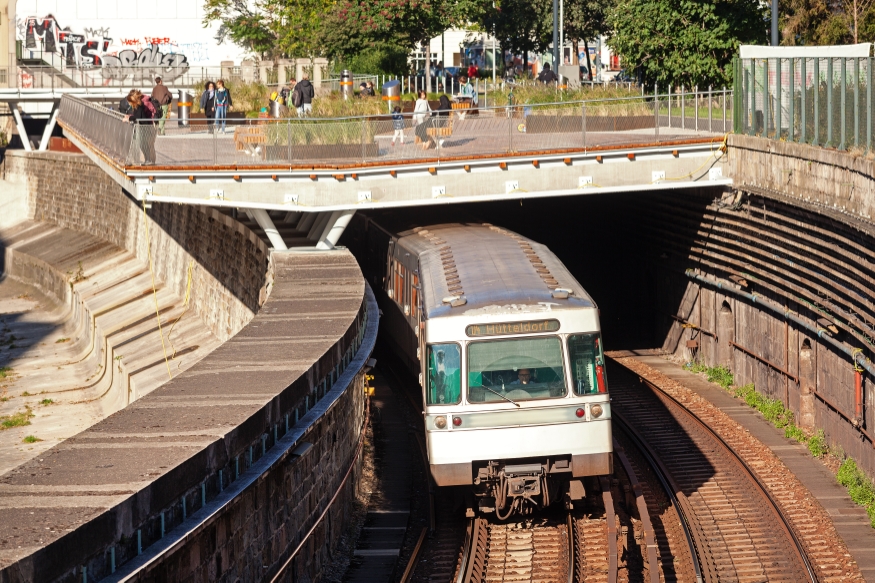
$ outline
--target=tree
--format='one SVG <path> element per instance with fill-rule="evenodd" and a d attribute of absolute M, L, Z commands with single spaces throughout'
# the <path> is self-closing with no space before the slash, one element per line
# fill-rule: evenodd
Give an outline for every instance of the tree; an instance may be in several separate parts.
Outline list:
<path fill-rule="evenodd" d="M 221 23 L 216 40 L 222 43 L 226 38 L 263 58 L 275 60 L 284 55 L 299 56 L 321 56 L 323 52 L 319 41 L 319 32 L 325 15 L 329 8 L 329 0 L 205 0 L 203 26 L 216 22 Z"/>
<path fill-rule="evenodd" d="M 592 64 L 589 57 L 588 40 L 609 32 L 608 22 L 607 20 L 609 4 L 596 0 L 567 0 L 565 4 L 565 36 L 573 41 L 575 53 L 579 52 L 577 48 L 579 41 L 584 43 L 587 61 L 587 69 L 592 73 Z"/>
<path fill-rule="evenodd" d="M 501 0 L 482 12 L 481 20 L 484 30 L 495 31 L 495 36 L 504 51 L 523 55 L 526 67 L 528 63 L 528 52 L 545 52 L 552 42 L 552 0 Z"/>
<path fill-rule="evenodd" d="M 637 68 L 644 81 L 651 86 L 656 81 L 662 86 L 723 86 L 732 82 L 731 60 L 737 53 L 740 44 L 764 44 L 767 40 L 767 7 L 757 0 L 619 0 L 618 4 L 610 11 L 608 21 L 614 32 L 608 43 L 630 68 Z"/>

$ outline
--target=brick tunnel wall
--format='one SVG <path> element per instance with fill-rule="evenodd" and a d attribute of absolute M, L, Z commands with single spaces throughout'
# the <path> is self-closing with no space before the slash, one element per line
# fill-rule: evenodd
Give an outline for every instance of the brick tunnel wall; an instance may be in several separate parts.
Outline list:
<path fill-rule="evenodd" d="M 855 369 L 851 358 L 808 329 L 761 305 L 766 301 L 788 310 L 804 321 L 871 359 L 874 351 L 870 337 L 875 318 L 875 226 L 851 215 L 754 187 L 749 181 L 735 179 L 746 186 L 726 194 L 714 188 L 686 194 L 663 194 L 645 199 L 640 210 L 644 247 L 650 255 L 645 279 L 653 304 L 652 313 L 665 350 L 688 361 L 696 359 L 710 366 L 725 365 L 732 370 L 737 385 L 754 383 L 759 392 L 783 402 L 795 414 L 797 423 L 810 430 L 823 429 L 830 443 L 855 458 L 870 475 L 875 475 L 872 437 L 875 432 L 875 382 L 864 372 L 862 429 L 850 422 L 855 416 Z M 714 285 L 695 282 L 686 270 L 722 283 Z M 757 296 L 756 302 L 727 291 L 729 287 Z M 750 164 L 745 179 L 757 171 Z M 746 166 L 743 158 L 732 161 L 739 166 Z M 731 156 L 746 156 L 731 150 Z"/>
<path fill-rule="evenodd" d="M 152 259 L 156 275 L 180 297 L 185 298 L 191 265 L 191 302 L 197 313 L 214 334 L 223 341 L 234 335 L 249 321 L 266 299 L 272 282 L 272 270 L 266 245 L 246 227 L 229 217 L 213 209 L 187 205 L 155 204 L 148 210 L 149 234 L 147 238 L 142 206 L 123 192 L 120 186 L 84 155 L 49 152 L 27 153 L 7 150 L 0 176 L 11 181 L 26 183 L 29 218 L 96 235 L 130 252 L 143 261 L 150 260 L 146 240 L 152 241 Z"/>

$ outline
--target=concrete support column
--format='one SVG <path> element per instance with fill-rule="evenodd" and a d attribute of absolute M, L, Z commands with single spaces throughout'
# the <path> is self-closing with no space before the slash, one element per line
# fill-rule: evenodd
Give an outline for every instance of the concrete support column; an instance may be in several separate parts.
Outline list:
<path fill-rule="evenodd" d="M 54 100 L 52 106 L 52 110 L 49 121 L 47 123 L 42 136 L 39 146 L 39 151 L 46 151 L 50 142 L 51 135 L 56 125 L 59 110 L 60 100 Z"/>
<path fill-rule="evenodd" d="M 287 250 L 287 246 L 280 235 L 268 213 L 263 209 L 249 209 L 247 210 L 264 231 L 271 243 L 274 249 L 279 250 Z"/>
<path fill-rule="evenodd" d="M 330 249 L 334 248 L 356 211 L 354 210 L 346 210 L 332 212 L 317 245 L 317 249 Z"/>
<path fill-rule="evenodd" d="M 23 143 L 24 150 L 29 152 L 33 151 L 25 128 L 17 102 L 11 102 L 9 106 L 16 124 L 19 135 Z"/>
<path fill-rule="evenodd" d="M 817 343 L 806 337 L 803 341 L 800 351 L 799 360 L 800 402 L 799 425 L 803 428 L 813 431 L 815 427 L 816 416 L 815 411 L 816 371 L 816 356 L 814 351 Z"/>
<path fill-rule="evenodd" d="M 324 71 L 328 64 L 328 60 L 325 58 L 316 58 L 313 62 L 313 77 L 312 81 L 315 87 L 320 88 L 323 80 Z"/>

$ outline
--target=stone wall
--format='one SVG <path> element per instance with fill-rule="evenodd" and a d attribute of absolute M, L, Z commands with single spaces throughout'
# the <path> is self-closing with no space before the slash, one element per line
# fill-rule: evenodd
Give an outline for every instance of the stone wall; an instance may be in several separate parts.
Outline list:
<path fill-rule="evenodd" d="M 748 187 L 780 194 L 788 199 L 815 205 L 868 221 L 875 221 L 875 160 L 841 151 L 797 143 L 772 140 L 760 137 L 730 134 L 728 142 L 728 175 L 733 179 L 735 188 L 744 189 Z"/>
<path fill-rule="evenodd" d="M 216 210 L 186 205 L 155 204 L 147 213 L 110 178 L 84 155 L 49 152 L 26 153 L 17 151 L 8 151 L 3 162 L 0 177 L 26 190 L 28 218 L 53 223 L 65 228 L 93 234 L 132 253 L 144 262 L 152 261 L 156 277 L 182 298 L 190 289 L 192 306 L 214 334 L 223 341 L 231 337 L 249 321 L 266 299 L 272 280 L 272 270 L 267 246 L 245 226 Z M 151 258 L 147 243 L 151 239 Z"/>

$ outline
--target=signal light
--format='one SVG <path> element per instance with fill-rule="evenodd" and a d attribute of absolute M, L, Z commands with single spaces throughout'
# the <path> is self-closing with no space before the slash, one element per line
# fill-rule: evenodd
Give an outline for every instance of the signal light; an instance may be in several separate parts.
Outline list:
<path fill-rule="evenodd" d="M 578 408 L 577 410 L 576 408 L 575 415 L 579 418 L 583 418 L 585 415 L 585 410 L 582 408 Z"/>
<path fill-rule="evenodd" d="M 452 420 L 453 425 L 456 427 L 458 427 L 462 425 L 462 420 L 460 417 L 456 417 L 454 416 Z"/>

